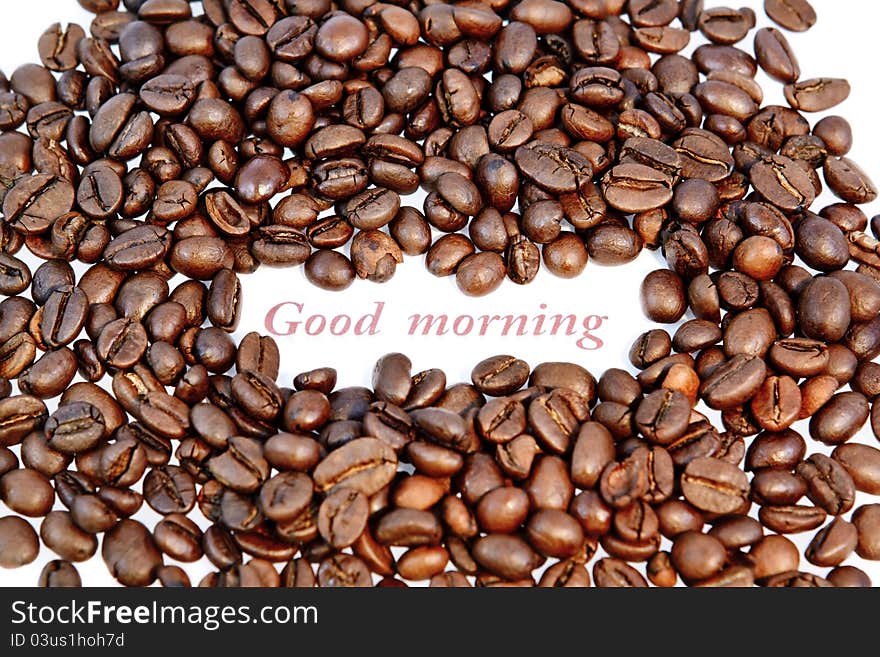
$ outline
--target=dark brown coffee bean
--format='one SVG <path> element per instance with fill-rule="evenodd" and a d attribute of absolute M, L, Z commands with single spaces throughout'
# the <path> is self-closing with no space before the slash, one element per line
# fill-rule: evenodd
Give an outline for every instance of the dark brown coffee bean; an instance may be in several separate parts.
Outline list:
<path fill-rule="evenodd" d="M 878 194 L 877 187 L 863 170 L 855 162 L 845 157 L 840 158 L 827 158 L 824 163 L 823 172 L 826 182 L 833 193 L 846 202 L 856 204 L 869 203 L 876 199 Z"/>
<path fill-rule="evenodd" d="M 750 399 L 760 388 L 764 380 L 766 372 L 766 365 L 759 357 L 744 354 L 740 354 L 715 368 L 707 379 L 701 384 L 700 394 L 710 407 L 720 410 L 727 410 L 741 405 Z"/>
<path fill-rule="evenodd" d="M 667 390 L 659 390 L 647 396 L 639 405 L 634 418 L 635 424 L 646 438 L 651 442 L 662 445 L 668 445 L 681 436 L 688 426 L 691 409 L 691 405 L 686 396 L 679 391 Z"/>
<path fill-rule="evenodd" d="M 97 445 L 105 435 L 106 428 L 103 416 L 97 408 L 88 402 L 80 401 L 74 401 L 61 406 L 49 418 L 46 422 L 45 430 L 49 446 L 53 449 L 63 453 L 74 454 L 86 451 Z"/>
<path fill-rule="evenodd" d="M 723 567 L 727 558 L 724 547 L 718 539 L 710 535 L 696 532 L 685 532 L 675 538 L 671 552 L 672 564 L 684 580 L 689 582 L 705 580 L 719 572 Z"/>
<path fill-rule="evenodd" d="M 373 438 L 362 438 L 350 442 L 335 450 L 322 460 L 314 470 L 315 485 L 319 491 L 327 491 L 336 486 L 342 485 L 360 491 L 369 496 L 374 494 L 390 482 L 396 470 L 397 459 L 393 451 L 382 442 Z"/>
<path fill-rule="evenodd" d="M 701 458 L 693 461 L 687 466 L 682 476 L 681 485 L 686 500 L 698 508 L 714 513 L 730 513 L 743 508 L 749 492 L 749 484 L 745 474 L 736 467 L 714 458 Z"/>
<path fill-rule="evenodd" d="M 147 529 L 136 521 L 124 519 L 105 535 L 102 547 L 102 556 L 112 575 L 121 583 L 128 586 L 146 586 L 154 580 L 156 570 L 162 563 L 162 557 Z"/>
<path fill-rule="evenodd" d="M 771 19 L 786 29 L 797 32 L 804 32 L 814 25 L 817 19 L 815 11 L 807 0 L 764 0 L 764 10 Z"/>
<path fill-rule="evenodd" d="M 147 335 L 142 325 L 132 318 L 122 318 L 108 323 L 101 332 L 96 345 L 99 357 L 111 367 L 122 369 L 132 367 L 143 355 L 147 346 Z"/>
<path fill-rule="evenodd" d="M 187 563 L 197 561 L 202 555 L 201 541 L 202 533 L 198 526 L 185 515 L 172 513 L 164 517 L 156 526 L 153 533 L 156 544 L 159 549 L 173 559 Z"/>
<path fill-rule="evenodd" d="M 858 541 L 855 552 L 864 559 L 875 560 L 880 559 L 880 504 L 868 504 L 860 507 L 853 513 L 852 522 L 858 532 Z"/>
<path fill-rule="evenodd" d="M 144 480 L 143 489 L 145 501 L 156 511 L 164 516 L 172 513 L 187 513 L 194 507 L 196 493 L 194 480 L 184 469 L 173 466 L 164 466 L 150 470 Z"/>
<path fill-rule="evenodd" d="M 802 377 L 814 376 L 825 371 L 830 358 L 825 343 L 820 341 L 801 338 L 793 338 L 776 341 L 769 351 L 769 361 L 777 369 L 793 376 Z"/>
<path fill-rule="evenodd" d="M 480 565 L 495 574 L 509 580 L 514 580 L 530 576 L 531 572 L 543 559 L 522 539 L 513 535 L 495 534 L 490 534 L 477 540 L 473 549 L 474 557 Z"/>
<path fill-rule="evenodd" d="M 76 568 L 70 562 L 61 560 L 52 560 L 45 565 L 40 575 L 38 586 L 49 588 L 78 588 L 82 586 L 82 580 Z"/>
<path fill-rule="evenodd" d="M 846 442 L 856 434 L 868 419 L 869 413 L 868 401 L 861 393 L 853 392 L 847 392 L 836 395 L 811 418 L 810 427 L 810 433 L 813 438 L 826 444 L 836 445 Z"/>
<path fill-rule="evenodd" d="M 322 536 L 333 547 L 341 549 L 354 543 L 364 530 L 369 516 L 369 505 L 366 497 L 362 492 L 337 486 L 323 501 L 318 512 L 318 529 Z"/>
<path fill-rule="evenodd" d="M 800 76 L 800 69 L 797 59 L 783 34 L 774 28 L 762 28 L 756 32 L 754 42 L 755 52 L 759 65 L 773 78 L 784 83 L 792 83 L 798 80 Z"/>
<path fill-rule="evenodd" d="M 45 232 L 56 218 L 70 211 L 74 201 L 74 189 L 69 181 L 47 174 L 38 174 L 33 176 L 21 178 L 7 193 L 3 202 L 3 212 L 10 225 L 27 234 L 33 234 Z"/>
<path fill-rule="evenodd" d="M 456 283 L 459 289 L 467 296 L 484 296 L 498 289 L 504 279 L 506 271 L 505 263 L 500 255 L 490 252 L 482 252 L 469 255 L 460 262 L 456 271 Z"/>
<path fill-rule="evenodd" d="M 593 569 L 593 576 L 597 587 L 607 588 L 626 587 L 647 587 L 647 583 L 642 575 L 636 570 L 623 561 L 615 558 L 605 558 L 597 561 Z"/>
<path fill-rule="evenodd" d="M 252 492 L 259 488 L 268 477 L 269 469 L 268 464 L 262 455 L 262 446 L 256 441 L 245 437 L 234 436 L 229 439 L 227 450 L 221 454 L 210 459 L 207 464 L 208 469 L 215 478 L 228 487 L 241 492 Z"/>
<path fill-rule="evenodd" d="M 307 508 L 312 499 L 313 485 L 309 477 L 303 474 L 294 472 L 288 472 L 279 474 L 267 481 L 260 491 L 260 506 L 263 513 L 268 519 L 281 521 L 292 520 Z"/>
<path fill-rule="evenodd" d="M 846 80 L 835 78 L 817 78 L 804 80 L 786 85 L 784 89 L 786 99 L 792 108 L 806 112 L 817 112 L 829 109 L 846 100 L 850 92 L 850 85 Z"/>
<path fill-rule="evenodd" d="M 589 162 L 579 153 L 570 149 L 557 147 L 541 142 L 534 142 L 516 149 L 515 157 L 516 162 L 522 174 L 549 192 L 561 193 L 575 191 L 580 185 L 591 177 L 592 168 Z"/>
<path fill-rule="evenodd" d="M 797 470 L 798 474 L 805 479 L 808 485 L 807 496 L 816 504 L 832 515 L 839 515 L 851 509 L 854 503 L 855 491 L 855 486 L 852 478 L 843 466 L 828 457 L 821 454 L 814 454 L 798 465 Z"/>
<path fill-rule="evenodd" d="M 816 565 L 828 567 L 840 565 L 855 549 L 858 542 L 858 531 L 856 526 L 839 518 L 835 518 L 831 523 L 817 533 L 807 548 L 805 555 L 808 561 Z"/>
<path fill-rule="evenodd" d="M 880 467 L 880 450 L 870 446 L 854 443 L 848 443 L 836 447 L 832 454 L 832 458 L 843 466 L 852 478 L 856 489 L 875 495 L 875 491 L 880 490 L 880 482 L 878 482 L 878 467 Z"/>
<path fill-rule="evenodd" d="M 31 272 L 27 265 L 19 259 L 5 253 L 0 254 L 0 291 L 6 295 L 16 295 L 24 291 L 31 284 L 32 280 Z"/>
<path fill-rule="evenodd" d="M 785 430 L 798 419 L 802 403 L 801 393 L 794 379 L 786 376 L 782 377 L 772 376 L 766 379 L 751 401 L 751 411 L 757 423 L 765 430 L 777 432 Z"/>
<path fill-rule="evenodd" d="M 643 309 L 646 315 L 654 321 L 664 323 L 675 323 L 683 316 L 687 306 L 684 289 L 681 280 L 675 273 L 668 270 L 656 270 L 647 276 L 642 284 L 641 294 Z"/>

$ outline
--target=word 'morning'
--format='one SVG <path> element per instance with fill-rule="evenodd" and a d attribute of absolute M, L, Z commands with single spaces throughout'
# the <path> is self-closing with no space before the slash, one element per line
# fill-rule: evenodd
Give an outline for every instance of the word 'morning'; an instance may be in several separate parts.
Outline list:
<path fill-rule="evenodd" d="M 596 314 L 581 316 L 570 313 L 547 313 L 548 305 L 543 303 L 538 306 L 539 312 L 533 315 L 521 314 L 482 314 L 416 313 L 396 319 L 400 334 L 413 337 L 507 338 L 512 337 L 576 337 L 575 344 L 579 349 L 590 351 L 601 349 L 605 343 L 597 333 L 610 317 Z M 264 325 L 269 333 L 276 336 L 374 336 L 383 332 L 386 309 L 386 302 L 374 302 L 375 309 L 362 315 L 307 313 L 303 302 L 285 301 L 274 306 L 266 313 Z"/>
<path fill-rule="evenodd" d="M 480 337 L 570 336 L 580 335 L 575 343 L 578 348 L 591 351 L 602 348 L 604 342 L 595 334 L 609 317 L 602 315 L 591 315 L 580 317 L 573 314 L 546 314 L 542 312 L 532 316 L 522 314 L 490 315 L 476 315 L 462 314 L 455 316 L 444 314 L 410 314 L 408 335 L 430 335 L 443 336 L 449 334 L 461 337 L 473 336 Z M 539 308 L 543 311 L 547 309 L 547 304 L 540 304 Z"/>

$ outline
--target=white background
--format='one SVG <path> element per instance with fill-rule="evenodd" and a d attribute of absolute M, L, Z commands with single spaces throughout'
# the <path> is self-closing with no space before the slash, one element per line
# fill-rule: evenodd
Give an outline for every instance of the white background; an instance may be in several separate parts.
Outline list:
<path fill-rule="evenodd" d="M 634 264 L 611 269 L 591 264 L 577 280 L 561 280 L 543 270 L 532 284 L 521 288 L 506 280 L 500 291 L 488 298 L 470 300 L 459 293 L 452 278 L 437 279 L 426 272 L 421 258 L 407 258 L 392 281 L 382 286 L 359 280 L 345 292 L 333 294 L 317 290 L 307 283 L 301 270 L 263 270 L 243 278 L 244 296 L 243 316 L 236 340 L 252 329 L 265 334 L 264 319 L 269 308 L 284 301 L 303 304 L 303 317 L 317 313 L 329 318 L 341 313 L 357 316 L 374 309 L 377 301 L 385 304 L 379 335 L 359 337 L 306 336 L 301 333 L 277 339 L 282 351 L 281 385 L 290 385 L 295 373 L 330 364 L 338 370 L 340 385 L 369 385 L 372 365 L 379 356 L 390 351 L 403 351 L 411 357 L 415 371 L 438 366 L 446 372 L 450 384 L 469 380 L 470 370 L 480 359 L 499 353 L 513 353 L 534 364 L 549 360 L 568 360 L 583 364 L 597 376 L 608 367 L 629 367 L 626 354 L 635 336 L 653 326 L 640 314 L 637 289 L 646 272 L 666 266 L 658 254 L 645 251 Z M 855 145 L 850 155 L 880 182 L 877 88 L 876 24 L 880 23 L 880 3 L 856 2 L 812 0 L 820 20 L 807 34 L 786 34 L 800 61 L 803 78 L 826 76 L 848 77 L 854 89 L 849 100 L 833 111 L 849 118 L 855 132 Z M 491 315 L 524 314 L 533 316 L 541 312 L 608 317 L 596 333 L 605 343 L 601 350 L 584 352 L 575 345 L 577 337 L 463 338 L 450 335 L 439 338 L 406 335 L 412 313 Z M 77 22 L 87 30 L 92 17 L 73 0 L 41 0 L 27 3 L 8 3 L 15 14 L 0 22 L 0 67 L 8 76 L 24 61 L 37 61 L 36 42 L 43 30 L 54 22 Z M 37 561 L 22 569 L 0 572 L 0 585 L 35 585 L 42 566 L 55 556 L 44 546 Z M 86 585 L 115 585 L 100 558 L 100 551 L 91 561 L 77 566 Z M 781 85 L 759 74 L 765 93 L 765 104 L 784 104 Z M 185 567 L 195 583 L 213 568 L 205 559 Z M 769 25 L 760 0 L 736 0 L 735 6 L 751 6 L 758 14 L 758 27 Z M 880 566 L 853 557 L 849 562 L 868 571 L 876 583 L 880 583 Z M 151 527 L 159 517 L 146 507 L 137 517 Z M 867 427 L 857 439 L 876 446 L 877 442 Z M 803 550 L 813 533 L 793 537 Z M 819 199 L 814 209 L 835 201 L 828 193 Z M 740 46 L 751 52 L 753 31 Z M 865 208 L 868 215 L 880 212 L 880 204 Z M 693 35 L 691 48 L 703 42 L 699 34 Z M 802 560 L 803 569 L 825 574 Z M 411 204 L 421 207 L 421 194 L 410 199 Z M 297 320 L 292 315 L 279 313 L 278 320 Z M 824 447 L 810 443 L 810 451 L 829 451 Z M 0 517 L 9 512 L 0 502 Z M 860 495 L 859 503 L 876 501 Z"/>

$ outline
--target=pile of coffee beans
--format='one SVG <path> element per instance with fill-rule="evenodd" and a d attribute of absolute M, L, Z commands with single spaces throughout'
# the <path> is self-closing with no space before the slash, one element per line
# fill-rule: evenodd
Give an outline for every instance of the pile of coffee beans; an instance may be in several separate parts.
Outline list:
<path fill-rule="evenodd" d="M 590 259 L 604 265 L 629 263 L 645 248 L 662 248 L 671 268 L 688 282 L 712 266 L 773 279 L 775 266 L 798 255 L 823 271 L 838 267 L 841 252 L 802 253 L 819 248 L 800 227 L 824 182 L 843 202 L 819 213 L 837 227 L 862 262 L 878 264 L 878 244 L 864 232 L 868 221 L 851 204 L 873 201 L 877 188 L 847 155 L 853 138 L 846 120 L 832 115 L 812 127 L 801 113 L 828 110 L 849 96 L 845 79 L 805 79 L 783 32 L 767 26 L 754 33 L 754 56 L 737 46 L 757 24 L 751 9 L 703 8 L 702 0 L 540 0 L 398 4 L 360 0 L 124 0 L 79 0 L 95 16 L 88 36 L 81 26 L 53 24 L 38 41 L 42 65 L 26 64 L 0 83 L 0 194 L 6 219 L 0 239 L 10 254 L 23 245 L 42 258 L 104 263 L 118 272 L 145 271 L 209 281 L 219 271 L 302 266 L 309 281 L 327 290 L 343 290 L 356 279 L 390 280 L 404 255 L 425 255 L 426 268 L 437 276 L 453 276 L 465 295 L 488 295 L 506 279 L 528 284 L 542 267 L 563 278 L 580 275 Z M 806 0 L 767 1 L 768 16 L 787 29 L 805 30 L 816 20 Z M 784 85 L 789 107 L 762 106 L 763 91 L 754 78 L 759 67 Z M 697 30 L 707 41 L 688 58 L 679 55 Z M 421 187 L 427 194 L 421 210 L 405 205 L 405 197 Z M 14 267 L 3 287 L 8 292 L 25 283 Z M 733 262 L 730 252 L 742 241 L 744 254 Z"/>
<path fill-rule="evenodd" d="M 35 560 L 41 542 L 61 558 L 46 565 L 39 581 L 51 586 L 81 584 L 74 563 L 90 559 L 99 549 L 111 574 L 125 585 L 189 586 L 190 580 L 178 564 L 206 558 L 218 569 L 201 579 L 201 586 L 371 586 L 430 580 L 431 586 L 533 586 L 561 586 L 648 586 L 644 575 L 630 564 L 644 563 L 647 577 L 654 585 L 785 586 L 871 585 L 865 572 L 844 563 L 851 555 L 880 560 L 880 504 L 865 504 L 852 512 L 857 491 L 880 495 L 880 449 L 847 441 L 869 415 L 868 388 L 876 394 L 878 365 L 859 368 L 849 392 L 838 393 L 827 348 L 783 339 L 772 345 L 781 371 L 817 371 L 800 389 L 791 374 L 768 374 L 762 359 L 747 354 L 694 360 L 682 342 L 699 333 L 683 327 L 673 339 L 658 330 L 633 345 L 633 360 L 643 368 L 638 378 L 621 369 L 608 370 L 598 381 L 581 365 L 549 361 L 533 368 L 514 356 L 500 355 L 476 364 L 469 384 L 449 385 L 441 369 L 413 373 L 410 359 L 399 352 L 382 357 L 374 367 L 372 387 L 335 388 L 336 372 L 329 367 L 298 374 L 291 389 L 278 386 L 278 349 L 271 339 L 249 334 L 236 350 L 224 332 L 205 328 L 193 364 L 170 396 L 159 378 L 169 369 L 143 362 L 112 377 L 115 398 L 91 382 L 67 388 L 53 414 L 35 395 L 22 394 L 0 401 L 0 444 L 19 445 L 23 468 L 9 447 L 0 447 L 0 499 L 19 515 L 43 519 L 38 534 L 19 516 L 0 518 L 0 565 L 13 568 Z M 836 447 L 831 456 L 809 452 L 804 437 L 787 427 L 799 416 L 812 413 L 811 438 Z M 815 532 L 804 557 L 811 565 L 827 570 L 823 576 L 803 571 L 799 549 L 786 535 Z M 694 406 L 697 397 L 726 412 L 722 434 Z M 163 517 L 152 531 L 132 517 L 144 503 Z M 236 374 L 208 376 L 207 360 L 215 371 L 235 364 Z M 187 516 L 196 509 L 211 523 L 206 527 Z M 700 341 L 713 344 L 722 338 L 706 330 Z M 67 510 L 52 510 L 56 497 Z M 682 351 L 668 357 L 671 342 Z"/>
<path fill-rule="evenodd" d="M 540 0 L 394 4 L 360 0 L 123 0 L 78 0 L 97 15 L 90 27 L 52 25 L 39 40 L 40 60 L 0 79 L 0 400 L 0 501 L 17 515 L 0 518 L 0 567 L 32 564 L 43 545 L 59 556 L 39 576 L 42 586 L 80 585 L 76 564 L 100 552 L 114 578 L 125 585 L 190 585 L 182 564 L 207 558 L 216 569 L 200 585 L 395 586 L 428 579 L 432 585 L 659 586 L 685 585 L 870 586 L 868 575 L 845 561 L 852 555 L 880 561 L 880 504 L 856 505 L 857 493 L 880 495 L 880 450 L 852 440 L 867 422 L 880 439 L 880 257 L 880 217 L 870 221 L 857 206 L 877 198 L 876 187 L 847 155 L 853 133 L 844 118 L 829 115 L 811 127 L 803 113 L 829 110 L 849 95 L 844 79 L 805 79 L 782 31 L 757 29 L 753 55 L 736 47 L 757 25 L 752 10 L 703 7 L 701 0 Z M 669 267 L 647 275 L 640 292 L 646 316 L 676 329 L 654 329 L 637 338 L 629 357 L 638 374 L 611 368 L 598 379 L 574 363 L 529 363 L 503 354 L 475 365 L 471 383 L 449 385 L 440 369 L 413 373 L 409 357 L 390 353 L 376 364 L 371 387 L 338 387 L 332 366 L 280 381 L 278 344 L 256 332 L 232 341 L 243 308 L 239 275 L 267 266 L 298 267 L 319 287 L 341 291 L 357 277 L 386 282 L 405 255 L 423 255 L 432 274 L 454 277 L 464 294 L 487 295 L 507 279 L 527 284 L 542 267 L 564 278 L 580 275 L 589 261 L 622 265 L 645 248 L 660 249 Z M 817 18 L 806 0 L 765 1 L 768 16 L 786 30 L 807 30 Z M 757 68 L 783 84 L 788 107 L 764 106 Z M 133 518 L 145 505 L 163 517 L 152 529 Z M 812 213 L 824 183 L 841 201 Z M 422 211 L 402 204 L 419 186 L 428 191 Z M 816 452 L 793 426 L 809 418 L 809 440 L 834 449 Z M 709 41 L 687 57 L 679 56 L 697 30 Z M 815 532 L 804 555 L 787 535 Z M 19 250 L 45 261 L 32 271 Z"/>

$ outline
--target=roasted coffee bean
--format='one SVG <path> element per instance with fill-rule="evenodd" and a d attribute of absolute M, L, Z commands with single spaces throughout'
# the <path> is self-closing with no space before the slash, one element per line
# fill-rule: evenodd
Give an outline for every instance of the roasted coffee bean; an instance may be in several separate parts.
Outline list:
<path fill-rule="evenodd" d="M 687 308 L 687 304 L 681 279 L 673 272 L 666 270 L 657 270 L 648 275 L 642 283 L 641 294 L 643 310 L 648 317 L 654 321 L 662 323 L 675 323 L 683 316 Z"/>
<path fill-rule="evenodd" d="M 55 219 L 71 210 L 74 200 L 74 189 L 69 181 L 47 174 L 37 174 L 30 177 L 23 177 L 8 191 L 3 202 L 3 212 L 7 222 L 17 230 L 27 234 L 35 234 L 44 232 L 49 229 Z"/>
<path fill-rule="evenodd" d="M 263 457 L 261 445 L 255 440 L 238 436 L 234 436 L 229 439 L 227 448 L 222 454 L 215 456 L 208 461 L 207 466 L 212 475 L 229 488 L 245 493 L 253 492 L 257 489 L 268 479 L 269 465 Z"/>
<path fill-rule="evenodd" d="M 52 560 L 45 565 L 40 575 L 38 586 L 49 588 L 78 588 L 82 586 L 82 581 L 80 576 L 74 565 L 67 561 L 59 560 Z"/>
<path fill-rule="evenodd" d="M 823 172 L 826 182 L 833 193 L 844 201 L 855 204 L 869 203 L 876 199 L 878 194 L 877 187 L 862 169 L 850 159 L 844 157 L 840 158 L 827 158 L 824 163 Z"/>
<path fill-rule="evenodd" d="M 728 361 L 716 367 L 702 384 L 699 393 L 710 407 L 719 410 L 728 410 L 741 405 L 753 397 L 763 383 L 766 371 L 766 365 L 759 357 L 746 354 L 738 354 Z"/>
<path fill-rule="evenodd" d="M 856 549 L 856 553 L 864 559 L 875 560 L 880 559 L 880 504 L 869 504 L 860 507 L 853 513 L 852 522 L 858 533 L 858 539 Z"/>
<path fill-rule="evenodd" d="M 828 457 L 821 454 L 813 454 L 796 467 L 797 472 L 808 484 L 807 495 L 811 501 L 832 515 L 839 515 L 851 509 L 854 503 L 855 493 L 855 486 L 852 478 L 842 465 Z"/>
<path fill-rule="evenodd" d="M 154 540 L 161 551 L 176 560 L 188 563 L 198 560 L 202 555 L 201 541 L 202 533 L 198 526 L 186 516 L 179 514 L 168 514 L 154 528 Z"/>
<path fill-rule="evenodd" d="M 689 463 L 682 475 L 681 484 L 685 499 L 699 509 L 714 513 L 731 513 L 741 509 L 748 504 L 746 500 L 749 490 L 748 480 L 738 468 L 715 458 L 700 458 Z"/>
<path fill-rule="evenodd" d="M 868 401 L 861 393 L 853 392 L 837 394 L 813 416 L 810 423 L 810 433 L 813 438 L 826 444 L 836 445 L 846 442 L 855 435 L 868 419 L 869 413 Z"/>
<path fill-rule="evenodd" d="M 342 549 L 353 544 L 365 529 L 369 515 L 369 506 L 367 498 L 362 492 L 344 487 L 337 487 L 327 496 L 320 506 L 317 520 L 319 533 L 333 548 Z"/>
<path fill-rule="evenodd" d="M 11 510 L 22 515 L 30 517 L 41 517 L 50 511 L 55 499 L 55 493 L 47 477 L 39 472 L 28 468 L 13 470 L 0 477 L 0 498 Z"/>
<path fill-rule="evenodd" d="M 768 16 L 773 20 L 786 29 L 797 32 L 804 32 L 814 25 L 817 19 L 815 11 L 807 0 L 765 0 L 764 8 Z"/>
<path fill-rule="evenodd" d="M 195 484 L 191 476 L 184 469 L 173 466 L 163 466 L 158 468 L 153 468 L 145 477 L 143 487 L 145 501 L 155 510 L 162 515 L 167 515 L 171 513 L 181 513 L 185 514 L 192 509 L 195 504 Z"/>
<path fill-rule="evenodd" d="M 340 485 L 360 491 L 369 496 L 374 494 L 390 482 L 396 470 L 397 459 L 392 450 L 379 440 L 372 438 L 361 438 L 347 443 L 332 452 L 318 464 L 313 473 L 316 488 L 321 491 L 326 491 Z"/>
<path fill-rule="evenodd" d="M 154 581 L 157 568 L 162 565 L 162 557 L 150 533 L 142 524 L 130 519 L 123 519 L 105 536 L 102 547 L 102 556 L 112 575 L 122 584 L 128 586 L 145 586 Z"/>
<path fill-rule="evenodd" d="M 87 402 L 81 401 L 73 401 L 59 407 L 46 421 L 45 429 L 48 445 L 53 449 L 63 453 L 74 454 L 86 451 L 97 445 L 106 434 L 105 420 L 99 409 Z"/>
<path fill-rule="evenodd" d="M 44 519 L 40 527 L 40 536 L 47 547 L 67 561 L 76 563 L 86 561 L 96 553 L 98 546 L 97 537 L 77 526 L 72 519 L 70 514 L 64 511 L 51 511 Z"/>
<path fill-rule="evenodd" d="M 32 278 L 30 270 L 26 264 L 20 260 L 10 255 L 4 253 L 0 255 L 0 292 L 8 296 L 16 295 L 24 291 L 32 283 Z"/>
<path fill-rule="evenodd" d="M 303 474 L 294 472 L 288 472 L 277 475 L 269 480 L 262 488 L 260 492 L 260 506 L 263 513 L 268 519 L 281 521 L 292 520 L 305 510 L 311 501 L 313 490 L 313 484 L 309 477 Z"/>
<path fill-rule="evenodd" d="M 143 325 L 130 318 L 122 318 L 108 323 L 101 332 L 96 345 L 99 357 L 108 365 L 114 368 L 123 369 L 133 366 L 143 355 L 147 347 L 147 336 Z"/>
<path fill-rule="evenodd" d="M 835 518 L 831 523 L 817 533 L 807 548 L 805 555 L 808 561 L 819 566 L 838 566 L 854 551 L 858 542 L 858 531 L 856 526 L 839 518 Z"/>
<path fill-rule="evenodd" d="M 641 432 L 649 441 L 661 445 L 668 445 L 681 436 L 688 426 L 691 409 L 691 405 L 686 396 L 679 391 L 671 390 L 658 390 L 645 397 L 639 405 L 634 418 L 634 422 Z"/>
<path fill-rule="evenodd" d="M 642 587 L 647 587 L 647 583 L 642 575 L 636 570 L 623 561 L 615 558 L 605 558 L 597 561 L 593 569 L 593 578 L 596 582 L 596 586 L 604 588 L 631 587 L 639 588 Z"/>
<path fill-rule="evenodd" d="M 763 580 L 772 576 L 796 570 L 799 563 L 799 555 L 797 547 L 789 540 L 783 536 L 777 536 L 769 535 L 750 549 L 749 556 L 754 565 L 754 575 L 756 580 Z"/>
<path fill-rule="evenodd" d="M 465 295 L 477 297 L 487 295 L 499 288 L 504 279 L 506 271 L 505 263 L 500 255 L 490 252 L 483 252 L 469 255 L 460 262 L 456 271 L 456 283 L 458 287 Z"/>
<path fill-rule="evenodd" d="M 755 52 L 759 65 L 773 78 L 784 83 L 794 83 L 800 78 L 800 69 L 797 59 L 783 34 L 774 28 L 762 28 L 756 32 L 754 42 Z"/>
<path fill-rule="evenodd" d="M 782 377 L 772 376 L 766 379 L 751 401 L 750 406 L 755 421 L 765 430 L 778 432 L 787 429 L 798 419 L 802 403 L 802 395 L 794 379 L 786 376 Z"/>
<path fill-rule="evenodd" d="M 878 481 L 878 468 L 880 468 L 880 451 L 873 447 L 856 443 L 848 443 L 836 447 L 832 454 L 832 458 L 843 466 L 852 478 L 856 489 L 872 494 L 877 494 L 876 490 L 880 490 L 880 481 Z"/>
<path fill-rule="evenodd" d="M 549 192 L 561 193 L 575 191 L 581 183 L 590 179 L 592 172 L 592 167 L 587 159 L 576 151 L 566 148 L 557 147 L 541 142 L 534 142 L 516 149 L 515 157 L 517 165 L 524 176 Z"/>
<path fill-rule="evenodd" d="M 18 568 L 33 562 L 37 557 L 40 549 L 39 540 L 35 531 L 26 521 L 17 516 L 5 516 L 0 519 L 0 565 L 5 568 Z"/>
<path fill-rule="evenodd" d="M 524 540 L 513 535 L 497 534 L 490 534 L 477 540 L 474 545 L 473 551 L 474 557 L 479 564 L 490 572 L 509 580 L 515 580 L 529 576 L 532 570 L 543 560 Z"/>

